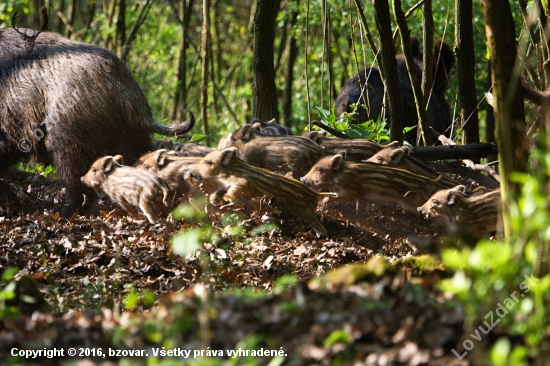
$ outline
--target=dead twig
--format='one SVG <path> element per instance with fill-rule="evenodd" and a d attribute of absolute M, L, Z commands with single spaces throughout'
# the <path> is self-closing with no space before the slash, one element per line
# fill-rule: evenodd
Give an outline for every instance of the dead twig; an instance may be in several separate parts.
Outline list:
<path fill-rule="evenodd" d="M 350 138 L 350 137 L 343 133 L 331 127 L 326 125 L 323 123 L 319 121 L 313 121 L 312 124 L 328 132 L 337 137 L 342 138 Z"/>
<path fill-rule="evenodd" d="M 472 160 L 466 159 L 462 159 L 461 162 L 467 167 L 473 170 L 482 171 L 486 172 L 498 182 L 501 183 L 500 177 L 496 170 L 492 166 L 488 164 L 483 165 L 474 163 Z M 456 143 L 450 139 L 434 130 L 434 129 L 430 127 L 432 131 L 437 137 L 440 142 L 445 145 L 456 145 Z"/>

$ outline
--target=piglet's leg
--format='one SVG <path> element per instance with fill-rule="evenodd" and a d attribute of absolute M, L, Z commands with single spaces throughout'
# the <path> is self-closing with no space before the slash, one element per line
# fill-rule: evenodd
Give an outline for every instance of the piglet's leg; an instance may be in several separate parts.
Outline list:
<path fill-rule="evenodd" d="M 140 202 L 139 206 L 142 211 L 145 215 L 150 223 L 153 224 L 158 221 L 159 217 L 158 209 L 157 211 L 154 206 L 149 205 L 143 202 Z"/>
<path fill-rule="evenodd" d="M 136 209 L 132 205 L 127 202 L 119 202 L 120 204 L 131 216 L 136 217 L 138 216 L 138 213 Z"/>

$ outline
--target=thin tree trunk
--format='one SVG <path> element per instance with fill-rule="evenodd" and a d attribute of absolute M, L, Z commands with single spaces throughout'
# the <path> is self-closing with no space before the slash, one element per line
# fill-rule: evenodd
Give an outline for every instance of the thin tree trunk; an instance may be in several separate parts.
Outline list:
<path fill-rule="evenodd" d="M 426 117 L 428 122 L 430 120 L 428 104 L 431 97 L 434 71 L 434 66 L 433 55 L 434 41 L 433 37 L 434 31 L 433 15 L 432 10 L 432 0 L 425 0 L 423 6 L 423 53 L 423 69 L 421 87 L 423 96 L 422 107 L 425 112 Z M 433 119 L 439 119 L 441 116 L 432 116 Z"/>
<path fill-rule="evenodd" d="M 386 0 L 373 0 L 376 27 L 380 41 L 379 45 L 380 49 L 380 62 L 379 66 L 382 74 L 388 102 L 390 119 L 391 123 L 390 138 L 393 141 L 403 142 L 403 118 L 402 101 L 400 93 L 400 86 L 397 74 L 397 65 L 395 48 L 393 44 L 390 15 L 389 5 Z"/>
<path fill-rule="evenodd" d="M 208 82 L 209 74 L 210 44 L 210 0 L 203 0 L 203 19 L 201 36 L 202 38 L 202 48 L 203 52 L 202 61 L 202 70 L 201 77 L 202 81 L 201 88 L 201 116 L 203 124 L 203 133 L 207 136 L 209 132 L 208 125 L 207 104 L 208 106 Z"/>
<path fill-rule="evenodd" d="M 120 56 L 121 60 L 125 62 L 127 56 L 130 50 L 132 44 L 136 36 L 137 32 L 145 20 L 150 9 L 152 5 L 152 0 L 146 0 L 141 9 L 137 19 L 133 25 L 127 38 L 122 48 L 122 52 Z"/>
<path fill-rule="evenodd" d="M 119 0 L 118 9 L 119 7 L 118 16 L 116 27 L 116 35 L 117 53 L 119 56 L 122 55 L 123 47 L 126 42 L 126 26 L 125 22 L 126 4 L 126 0 Z"/>
<path fill-rule="evenodd" d="M 277 53 L 276 55 L 274 68 L 276 72 L 279 68 L 280 64 L 284 51 L 286 47 L 289 31 L 290 30 L 292 29 L 292 26 L 289 26 L 289 20 L 292 16 L 294 13 L 290 14 L 288 15 L 290 16 L 285 17 L 284 23 L 282 29 L 279 45 L 277 49 Z"/>
<path fill-rule="evenodd" d="M 297 57 L 299 49 L 297 45 L 297 41 L 295 37 L 291 35 L 289 42 L 289 51 L 288 60 L 286 66 L 285 81 L 285 85 L 283 93 L 283 123 L 287 126 L 291 127 L 292 113 L 292 89 L 294 78 L 294 67 Z M 291 14 L 289 22 L 289 28 L 292 29 L 296 23 L 298 14 L 297 10 Z"/>
<path fill-rule="evenodd" d="M 455 50 L 457 62 L 457 67 L 458 91 L 461 125 L 463 130 L 463 144 L 479 142 L 479 124 L 477 110 L 477 106 L 475 82 L 475 65 L 473 36 L 472 5 L 472 0 L 456 0 L 455 43 Z"/>
<path fill-rule="evenodd" d="M 524 107 L 522 95 L 519 85 L 519 72 L 514 72 L 514 67 L 516 55 L 516 43 L 514 31 L 514 22 L 508 0 L 481 0 L 486 26 L 487 41 L 491 55 L 491 64 L 493 91 L 497 108 L 495 109 L 496 137 L 499 148 L 500 169 L 502 196 L 504 231 L 506 241 L 511 241 L 511 234 L 510 211 L 508 205 L 509 200 L 518 196 L 520 192 L 518 182 L 512 182 L 510 178 L 512 172 L 526 172 L 527 168 L 528 150 L 525 137 L 526 129 L 524 114 Z"/>
<path fill-rule="evenodd" d="M 77 0 L 70 0 L 67 17 L 67 25 L 68 25 L 65 30 L 65 37 L 70 38 L 71 34 L 71 28 L 73 25 L 76 13 Z"/>
<path fill-rule="evenodd" d="M 63 19 L 62 20 L 59 16 L 56 28 L 57 33 L 62 34 L 63 32 L 63 28 L 64 24 Z M 63 14 L 65 10 L 65 0 L 60 0 L 59 2 L 59 6 L 58 8 L 59 12 Z"/>
<path fill-rule="evenodd" d="M 331 23 L 330 6 L 325 3 L 326 9 L 325 13 L 326 19 L 325 26 L 325 30 L 324 35 L 325 33 L 324 41 L 326 45 L 327 63 L 328 74 L 329 96 L 329 109 L 332 104 L 336 94 L 333 94 L 334 86 L 333 60 L 331 42 L 331 29 L 330 25 Z"/>
<path fill-rule="evenodd" d="M 279 115 L 277 107 L 277 92 L 275 84 L 274 54 L 275 20 L 279 10 L 280 0 L 257 0 L 257 5 L 254 20 L 254 80 L 252 89 L 253 95 L 253 116 L 263 121 L 273 118 L 278 119 Z"/>
<path fill-rule="evenodd" d="M 430 131 L 425 109 L 421 107 L 424 99 L 417 73 L 416 66 L 412 53 L 410 41 L 410 31 L 406 23 L 405 15 L 402 9 L 400 0 L 394 0 L 393 5 L 394 15 L 398 25 L 403 51 L 405 57 L 406 65 L 413 92 L 418 118 L 418 125 L 420 136 L 424 145 L 428 146 L 432 145 L 432 135 Z"/>
<path fill-rule="evenodd" d="M 212 64 L 213 74 L 218 84 L 221 80 L 221 75 L 223 47 L 223 37 L 220 36 L 219 24 L 216 20 L 218 16 L 219 12 L 219 0 L 214 0 L 211 9 L 213 13 L 213 17 L 214 21 L 212 25 L 213 31 L 213 35 L 211 44 L 212 50 Z"/>
<path fill-rule="evenodd" d="M 88 10 L 89 8 L 85 21 L 85 26 L 83 26 L 87 29 L 89 29 L 91 26 L 92 21 L 93 21 L 96 9 L 96 0 L 91 0 L 88 6 Z"/>
<path fill-rule="evenodd" d="M 170 119 L 173 121 L 178 120 L 183 120 L 182 112 L 186 107 L 187 85 L 186 75 L 187 71 L 186 64 L 187 59 L 186 52 L 188 47 L 187 36 L 188 27 L 190 19 L 191 10 L 193 6 L 194 0 L 188 0 L 190 4 L 186 4 L 186 0 L 181 0 L 180 19 L 182 20 L 181 27 L 181 31 L 179 48 L 178 67 L 176 89 L 174 93 L 172 108 L 170 115 Z"/>

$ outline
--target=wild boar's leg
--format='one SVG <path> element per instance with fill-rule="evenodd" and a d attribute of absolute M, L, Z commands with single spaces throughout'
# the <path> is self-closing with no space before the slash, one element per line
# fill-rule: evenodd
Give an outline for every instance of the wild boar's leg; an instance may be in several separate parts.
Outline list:
<path fill-rule="evenodd" d="M 153 224 L 158 221 L 159 217 L 159 213 L 157 212 L 155 208 L 148 205 L 143 202 L 140 202 L 140 208 L 147 218 L 150 223 Z"/>
<path fill-rule="evenodd" d="M 136 217 L 138 216 L 138 213 L 134 206 L 126 202 L 120 202 L 120 204 L 124 209 L 124 210 L 128 212 L 131 216 Z"/>

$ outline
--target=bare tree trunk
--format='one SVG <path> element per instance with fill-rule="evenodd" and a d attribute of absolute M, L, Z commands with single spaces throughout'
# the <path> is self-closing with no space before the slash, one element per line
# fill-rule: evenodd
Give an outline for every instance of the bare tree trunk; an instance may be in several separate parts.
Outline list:
<path fill-rule="evenodd" d="M 154 0 L 146 0 L 141 9 L 137 19 L 133 25 L 124 44 L 122 48 L 121 57 L 120 55 L 121 60 L 125 62 L 127 56 L 130 50 L 132 44 L 136 36 L 137 32 L 145 20 Z"/>
<path fill-rule="evenodd" d="M 65 37 L 70 38 L 71 34 L 71 28 L 73 25 L 76 13 L 77 0 L 70 0 L 67 17 L 67 25 L 68 25 L 65 30 Z"/>
<path fill-rule="evenodd" d="M 125 22 L 126 4 L 126 0 L 119 0 L 118 9 L 119 7 L 118 16 L 116 27 L 116 34 L 117 53 L 120 57 L 123 52 L 123 47 L 126 42 L 126 27 Z"/>
<path fill-rule="evenodd" d="M 433 52 L 434 44 L 433 36 L 434 32 L 434 28 L 432 8 L 432 0 L 425 0 L 423 6 L 423 69 L 421 87 L 423 96 L 422 107 L 426 114 L 427 121 L 429 121 L 429 110 L 428 106 L 429 101 L 432 96 L 432 90 L 434 70 L 434 63 L 433 59 L 434 51 Z M 439 116 L 432 116 L 432 118 L 439 119 Z"/>
<path fill-rule="evenodd" d="M 391 92 L 386 92 L 389 108 L 389 112 L 391 124 L 390 137 L 391 141 L 396 141 L 403 142 L 403 117 L 402 102 L 400 92 L 400 86 L 397 74 L 397 65 L 395 48 L 393 44 L 389 5 L 386 0 L 373 0 L 376 27 L 380 40 L 379 44 L 381 61 L 379 66 L 382 73 L 386 91 L 393 91 Z"/>
<path fill-rule="evenodd" d="M 324 1 L 325 13 L 326 20 L 324 23 L 325 29 L 324 36 L 324 40 L 326 47 L 327 59 L 327 63 L 329 87 L 329 110 L 334 101 L 335 95 L 333 92 L 334 88 L 334 84 L 333 61 L 331 43 L 331 29 L 330 25 L 331 23 L 330 8 L 326 0 Z"/>
<path fill-rule="evenodd" d="M 432 145 L 432 136 L 429 127 L 426 110 L 422 106 L 424 100 L 421 88 L 420 82 L 419 82 L 415 63 L 411 48 L 410 37 L 410 31 L 406 23 L 406 19 L 402 9 L 400 0 L 394 0 L 393 5 L 394 15 L 397 22 L 406 63 L 407 69 L 411 83 L 416 106 L 418 118 L 418 125 L 420 136 L 424 145 L 428 146 Z M 418 145 L 419 140 L 417 140 Z"/>
<path fill-rule="evenodd" d="M 485 21 L 488 46 L 491 53 L 491 64 L 493 91 L 497 108 L 495 110 L 496 130 L 497 134 L 496 138 L 499 148 L 500 174 L 503 178 L 501 183 L 503 212 L 504 232 L 506 241 L 511 241 L 511 232 L 510 213 L 507 200 L 518 196 L 520 190 L 518 184 L 510 179 L 512 172 L 526 172 L 527 168 L 528 150 L 525 137 L 526 129 L 524 117 L 524 107 L 522 95 L 519 85 L 520 72 L 514 72 L 514 67 L 516 55 L 516 43 L 514 31 L 514 22 L 508 0 L 481 0 Z"/>
<path fill-rule="evenodd" d="M 213 76 L 218 84 L 221 80 L 221 75 L 223 47 L 223 37 L 220 37 L 220 31 L 218 22 L 216 21 L 219 11 L 219 0 L 214 0 L 212 7 L 213 17 L 214 21 L 212 25 L 213 31 L 213 35 L 211 45 L 212 49 L 212 68 Z M 216 47 L 212 47 L 213 45 Z"/>
<path fill-rule="evenodd" d="M 486 105 L 486 116 L 485 139 L 486 142 L 496 142 L 495 133 L 495 119 L 493 107 L 487 102 Z M 486 90 L 490 90 L 492 83 L 491 78 L 492 80 L 491 66 L 488 62 L 488 75 L 487 84 L 485 88 Z M 493 161 L 498 159 L 497 156 Z"/>
<path fill-rule="evenodd" d="M 295 37 L 291 35 L 289 42 L 289 51 L 288 60 L 286 66 L 285 81 L 285 85 L 283 93 L 283 123 L 287 126 L 291 127 L 292 113 L 292 86 L 294 79 L 294 67 L 297 57 L 299 49 L 298 50 L 297 41 Z M 292 29 L 296 23 L 298 14 L 297 10 L 291 14 L 289 22 L 289 29 Z"/>
<path fill-rule="evenodd" d="M 33 14 L 33 23 L 40 26 L 41 22 L 40 16 L 42 7 L 44 7 L 44 0 L 33 0 L 34 13 Z"/>
<path fill-rule="evenodd" d="M 63 32 L 64 22 L 62 21 L 64 20 L 59 17 L 58 16 L 58 21 L 55 29 L 57 33 L 62 34 Z M 59 12 L 63 14 L 65 10 L 65 0 L 60 0 L 58 8 Z"/>
<path fill-rule="evenodd" d="M 202 50 L 203 50 L 201 79 L 202 79 L 201 90 L 201 116 L 203 124 L 203 133 L 208 136 L 208 118 L 207 114 L 208 94 L 209 63 L 210 55 L 210 0 L 203 0 L 203 8 L 202 39 Z"/>
<path fill-rule="evenodd" d="M 181 112 L 186 108 L 187 85 L 186 74 L 187 70 L 186 65 L 187 58 L 186 53 L 188 47 L 187 34 L 191 11 L 193 6 L 194 0 L 188 0 L 190 4 L 186 4 L 187 0 L 181 0 L 180 19 L 182 19 L 179 49 L 178 66 L 176 89 L 174 93 L 173 102 L 170 117 L 172 121 L 185 119 Z"/>
<path fill-rule="evenodd" d="M 85 21 L 85 25 L 83 26 L 87 29 L 89 29 L 91 26 L 92 21 L 93 21 L 96 9 L 96 0 L 91 0 L 88 6 L 88 10 L 89 8 Z"/>
<path fill-rule="evenodd" d="M 267 120 L 274 118 L 278 119 L 279 115 L 277 107 L 277 92 L 275 84 L 274 57 L 275 20 L 279 9 L 280 0 L 257 0 L 257 5 L 254 20 L 254 80 L 252 89 L 253 95 L 253 116 L 261 120 Z"/>
<path fill-rule="evenodd" d="M 289 26 L 289 21 L 292 17 L 294 13 L 293 13 L 285 17 L 279 44 L 276 54 L 274 68 L 276 72 L 279 68 L 284 51 L 286 47 L 289 31 L 291 31 L 292 27 L 293 26 Z"/>
<path fill-rule="evenodd" d="M 473 40 L 472 0 L 456 0 L 455 43 L 455 50 L 457 62 L 458 90 L 461 124 L 463 131 L 463 144 L 479 142 L 479 124 L 477 110 L 477 106 L 475 82 L 475 64 Z"/>

